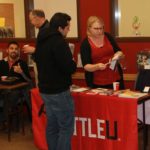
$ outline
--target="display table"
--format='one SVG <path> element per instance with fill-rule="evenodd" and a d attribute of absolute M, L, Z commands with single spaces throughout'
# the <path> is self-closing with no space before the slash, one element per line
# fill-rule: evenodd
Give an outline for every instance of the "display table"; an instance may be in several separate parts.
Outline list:
<path fill-rule="evenodd" d="M 98 149 L 107 150 L 126 150 L 130 149 L 133 150 L 138 150 L 138 140 L 137 117 L 137 109 L 138 99 L 124 98 L 120 98 L 116 96 L 108 96 L 83 92 L 79 93 L 74 93 L 73 91 L 72 95 L 74 99 L 75 107 L 75 124 L 74 135 L 72 139 L 72 150 L 100 150 Z M 38 113 L 42 103 L 43 103 L 39 94 L 38 89 L 34 89 L 31 91 L 32 95 L 32 105 L 33 125 L 33 129 L 34 139 L 35 143 L 38 148 L 43 150 L 47 150 L 46 140 L 45 139 L 45 135 L 46 117 L 44 113 L 40 116 L 38 116 Z"/>

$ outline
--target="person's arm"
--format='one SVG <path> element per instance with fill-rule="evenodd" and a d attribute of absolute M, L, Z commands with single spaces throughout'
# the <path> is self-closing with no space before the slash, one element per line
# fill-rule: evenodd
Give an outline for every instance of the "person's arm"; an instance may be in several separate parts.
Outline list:
<path fill-rule="evenodd" d="M 91 53 L 91 48 L 87 38 L 83 40 L 80 47 L 80 51 L 82 64 L 84 66 L 88 64 L 92 64 Z"/>
<path fill-rule="evenodd" d="M 21 73 L 22 76 L 27 82 L 31 82 L 31 79 L 29 77 L 28 78 L 24 72 Z"/>
<path fill-rule="evenodd" d="M 86 64 L 84 67 L 85 70 L 90 72 L 94 72 L 99 70 L 103 70 L 106 69 L 107 65 L 108 64 L 98 63 L 96 64 Z"/>
<path fill-rule="evenodd" d="M 28 45 L 24 45 L 22 49 L 24 53 L 31 54 L 33 54 L 35 51 L 35 47 L 33 46 Z"/>
<path fill-rule="evenodd" d="M 35 54 L 36 48 L 33 46 L 31 46 L 27 44 L 28 45 L 24 45 L 22 49 L 22 51 L 26 54 L 31 55 L 32 60 L 35 61 Z"/>
<path fill-rule="evenodd" d="M 122 51 L 117 51 L 114 55 L 112 59 L 113 60 L 119 60 L 124 58 L 125 56 Z"/>
<path fill-rule="evenodd" d="M 17 62 L 19 63 L 15 66 L 14 67 L 14 72 L 18 73 L 23 77 L 25 81 L 30 82 L 32 82 L 28 67 L 28 66 L 25 62 L 21 61 L 22 62 Z"/>
<path fill-rule="evenodd" d="M 107 64 L 100 63 L 94 64 L 92 63 L 91 56 L 91 48 L 89 44 L 87 37 L 82 43 L 80 49 L 82 63 L 85 70 L 89 72 L 93 72 L 98 70 L 102 70 L 106 69 L 107 65 Z"/>

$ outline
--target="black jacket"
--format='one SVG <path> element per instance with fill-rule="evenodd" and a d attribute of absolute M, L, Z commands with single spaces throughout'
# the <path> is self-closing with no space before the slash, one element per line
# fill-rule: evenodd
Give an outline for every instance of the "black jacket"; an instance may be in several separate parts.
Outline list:
<path fill-rule="evenodd" d="M 43 36 L 43 33 L 45 34 L 46 31 L 48 31 L 49 28 L 49 23 L 48 20 L 45 20 L 45 22 L 43 23 L 43 25 L 39 28 L 39 32 L 38 31 L 37 40 L 36 40 L 36 49 L 38 47 L 38 42 L 42 35 Z M 32 59 L 35 60 L 35 55 L 34 55 L 35 53 L 32 54 Z M 45 31 L 45 30 L 47 30 Z"/>
<path fill-rule="evenodd" d="M 85 66 L 87 64 L 92 64 L 91 51 L 91 47 L 88 41 L 88 38 L 85 38 L 82 43 L 80 48 L 81 58 L 83 66 Z M 114 53 L 121 50 L 114 39 L 109 33 L 106 32 L 104 33 L 110 42 L 113 48 L 114 52 Z M 93 73 L 91 72 L 85 71 L 85 77 L 87 86 L 91 87 L 92 88 L 94 87 L 93 82 Z M 118 66 L 118 70 L 121 78 L 120 81 L 120 89 L 124 89 L 123 77 L 123 73 L 121 68 L 119 63 Z"/>
<path fill-rule="evenodd" d="M 10 69 L 9 70 L 9 66 L 8 61 L 4 60 L 1 60 L 0 63 L 0 76 L 5 76 L 14 77 L 18 77 L 20 81 L 26 81 L 31 80 L 31 78 L 28 67 L 27 63 L 20 59 L 14 63 Z M 13 66 L 17 65 L 19 63 L 23 71 L 23 74 L 21 74 L 14 72 Z"/>
<path fill-rule="evenodd" d="M 50 30 L 46 30 L 40 34 L 40 37 L 38 38 L 36 50 L 34 56 L 35 54 L 35 61 L 37 65 L 38 75 L 39 85 L 39 89 L 41 93 L 52 94 L 58 93 L 66 90 L 70 88 L 71 82 L 71 74 L 75 72 L 76 68 L 76 64 L 73 60 L 71 52 L 69 48 L 68 44 L 63 37 L 59 32 L 50 32 Z"/>

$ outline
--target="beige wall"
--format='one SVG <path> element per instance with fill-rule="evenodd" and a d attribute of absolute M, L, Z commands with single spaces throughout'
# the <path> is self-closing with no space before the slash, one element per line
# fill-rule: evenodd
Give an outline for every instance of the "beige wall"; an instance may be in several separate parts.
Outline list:
<path fill-rule="evenodd" d="M 118 0 L 119 4 L 119 7 L 121 11 L 121 16 L 119 24 L 119 35 L 124 37 L 125 36 L 135 36 L 134 31 L 132 27 L 133 20 L 134 16 L 138 16 L 140 24 L 140 26 L 139 31 L 141 35 L 139 36 L 150 36 L 150 16 L 149 18 L 150 12 L 150 1 L 148 0 Z"/>
<path fill-rule="evenodd" d="M 59 11 L 59 12 L 63 12 L 67 13 L 72 17 L 71 26 L 70 33 L 69 31 L 68 37 L 76 37 L 78 36 L 77 31 L 77 10 L 76 6 L 77 8 L 76 0 L 34 0 L 34 8 L 39 9 L 43 9 L 45 12 L 47 19 L 49 20 L 53 14 Z"/>

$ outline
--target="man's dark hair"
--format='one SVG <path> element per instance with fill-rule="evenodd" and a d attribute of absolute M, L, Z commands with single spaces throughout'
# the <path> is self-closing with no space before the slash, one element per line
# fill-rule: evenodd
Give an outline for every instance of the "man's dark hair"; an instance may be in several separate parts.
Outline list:
<path fill-rule="evenodd" d="M 19 43 L 16 41 L 10 41 L 7 46 L 8 47 L 12 44 L 14 44 L 18 46 L 19 48 Z"/>
<path fill-rule="evenodd" d="M 35 9 L 30 11 L 31 12 L 33 16 L 37 16 L 41 18 L 45 18 L 45 14 L 43 10 L 39 9 Z"/>
<path fill-rule="evenodd" d="M 57 31 L 60 26 L 63 30 L 68 24 L 68 23 L 71 19 L 71 18 L 68 14 L 59 12 L 57 13 L 55 13 L 50 20 L 50 30 Z"/>

